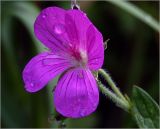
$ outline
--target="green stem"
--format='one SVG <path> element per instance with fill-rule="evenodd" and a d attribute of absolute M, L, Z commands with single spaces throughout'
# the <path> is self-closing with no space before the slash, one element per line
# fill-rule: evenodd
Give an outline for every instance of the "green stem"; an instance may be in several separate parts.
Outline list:
<path fill-rule="evenodd" d="M 107 88 L 99 81 L 98 80 L 98 84 L 99 88 L 103 94 L 104 94 L 109 98 L 119 107 L 123 109 L 128 112 L 130 108 L 130 107 L 131 106 L 126 103 L 120 98 L 115 94 L 111 92 L 113 91 L 111 91 Z"/>
<path fill-rule="evenodd" d="M 49 114 L 52 115 L 53 115 L 55 111 L 54 112 L 53 101 L 53 97 L 52 90 L 53 90 L 51 85 L 48 85 L 47 88 L 48 100 L 49 110 Z M 54 124 L 56 122 L 52 121 L 50 124 L 51 129 L 53 127 L 55 127 Z"/>
<path fill-rule="evenodd" d="M 128 101 L 126 99 L 117 87 L 111 78 L 109 74 L 102 69 L 98 69 L 100 70 L 98 71 L 104 78 L 108 83 L 109 85 L 112 89 L 117 95 L 118 96 L 125 102 L 128 103 Z"/>
<path fill-rule="evenodd" d="M 155 19 L 145 12 L 136 6 L 130 3 L 123 0 L 106 0 L 106 1 L 111 3 L 123 9 L 134 16 L 139 19 L 143 22 L 150 26 L 151 27 L 155 30 L 159 32 L 160 32 L 160 25 Z"/>

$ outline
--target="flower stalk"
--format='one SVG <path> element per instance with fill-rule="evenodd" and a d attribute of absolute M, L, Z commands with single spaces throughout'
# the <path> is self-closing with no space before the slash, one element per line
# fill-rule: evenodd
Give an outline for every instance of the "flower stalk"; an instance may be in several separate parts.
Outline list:
<path fill-rule="evenodd" d="M 98 83 L 99 88 L 103 94 L 109 98 L 119 107 L 123 109 L 128 112 L 129 110 L 129 105 L 127 104 L 115 94 L 111 91 L 109 90 L 111 89 L 109 89 L 103 85 L 99 80 Z"/>
<path fill-rule="evenodd" d="M 114 92 L 114 93 L 112 92 L 101 83 L 99 81 L 99 87 L 102 92 L 103 93 L 109 97 L 114 102 L 119 105 L 119 107 L 123 108 L 125 110 L 129 110 L 130 106 L 130 104 L 123 94 L 121 92 L 117 87 L 113 80 L 112 79 L 109 74 L 102 69 L 100 69 L 99 68 L 98 73 L 101 74 L 108 83 L 110 87 L 111 87 Z"/>

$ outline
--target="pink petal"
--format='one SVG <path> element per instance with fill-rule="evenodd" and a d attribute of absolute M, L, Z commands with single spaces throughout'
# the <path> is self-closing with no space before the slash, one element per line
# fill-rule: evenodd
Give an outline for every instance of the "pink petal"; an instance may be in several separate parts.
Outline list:
<path fill-rule="evenodd" d="M 97 70 L 102 67 L 104 59 L 104 53 L 103 38 L 100 32 L 98 31 L 97 30 L 93 25 L 90 25 L 87 30 L 86 36 L 87 40 L 88 56 L 88 62 L 89 68 L 93 70 Z"/>
<path fill-rule="evenodd" d="M 65 16 L 66 16 L 65 21 L 66 23 L 69 22 L 68 25 L 73 25 L 71 26 L 75 29 L 74 30 L 70 30 L 71 32 L 67 34 L 72 34 L 70 38 L 71 39 L 73 39 L 79 43 L 76 43 L 76 44 L 80 50 L 86 51 L 88 56 L 88 64 L 90 69 L 95 70 L 96 70 L 102 67 L 103 62 L 104 58 L 104 53 L 103 38 L 101 34 L 95 27 L 87 17 L 86 14 L 79 10 L 69 10 Z"/>
<path fill-rule="evenodd" d="M 23 74 L 23 79 L 25 83 L 25 87 L 26 91 L 30 92 L 34 92 L 38 91 L 44 87 L 48 82 L 49 81 L 54 78 L 54 77 L 70 67 L 71 67 L 71 65 L 68 60 L 60 56 L 53 55 L 53 53 L 45 52 L 44 52 L 40 54 L 31 59 L 29 63 L 28 63 L 24 69 Z"/>
<path fill-rule="evenodd" d="M 57 111 L 61 114 L 66 117 L 75 118 L 85 117 L 85 116 L 89 115 L 96 110 L 99 100 L 99 94 L 97 85 L 95 80 L 90 70 L 86 69 L 82 69 L 78 68 L 80 69 L 73 69 L 64 74 L 64 75 L 59 81 L 54 92 L 54 103 Z"/>
<path fill-rule="evenodd" d="M 57 53 L 63 53 L 67 51 L 67 48 L 68 44 L 66 46 L 66 43 L 68 43 L 68 39 L 67 36 L 64 21 L 65 13 L 66 11 L 60 8 L 56 7 L 49 7 L 45 9 L 40 13 L 35 22 L 34 27 L 35 34 L 40 41 L 45 45 L 52 50 Z"/>
<path fill-rule="evenodd" d="M 102 65 L 104 57 L 104 53 L 103 40 L 101 33 L 98 31 L 87 17 L 86 14 L 79 10 L 69 10 L 67 11 L 57 7 L 50 7 L 45 9 L 44 9 L 37 18 L 34 25 L 34 30 L 37 37 L 40 41 L 54 52 L 59 55 L 63 55 L 68 54 L 72 55 L 71 53 L 74 51 L 82 51 L 87 53 L 88 57 L 88 64 L 90 69 L 95 70 L 99 69 Z"/>

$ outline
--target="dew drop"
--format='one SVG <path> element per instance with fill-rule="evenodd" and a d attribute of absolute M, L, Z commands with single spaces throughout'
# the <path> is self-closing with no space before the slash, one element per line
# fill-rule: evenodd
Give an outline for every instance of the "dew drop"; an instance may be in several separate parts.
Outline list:
<path fill-rule="evenodd" d="M 33 87 L 34 87 L 34 83 L 30 83 L 30 86 Z"/>
<path fill-rule="evenodd" d="M 73 46 L 70 42 L 69 45 L 71 48 Z"/>
<path fill-rule="evenodd" d="M 53 28 L 55 33 L 57 34 L 61 34 L 65 32 L 65 29 L 63 24 L 58 24 L 53 27 L 55 28 Z"/>
<path fill-rule="evenodd" d="M 84 117 L 86 114 L 85 110 L 81 110 L 80 112 L 80 116 Z"/>
<path fill-rule="evenodd" d="M 46 15 L 44 14 L 43 13 L 42 18 L 46 18 Z"/>

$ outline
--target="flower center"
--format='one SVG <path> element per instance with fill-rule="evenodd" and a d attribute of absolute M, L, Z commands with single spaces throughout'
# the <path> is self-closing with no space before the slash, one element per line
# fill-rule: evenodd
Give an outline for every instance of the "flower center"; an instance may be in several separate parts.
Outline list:
<path fill-rule="evenodd" d="M 88 61 L 86 52 L 82 50 L 78 50 L 80 51 L 73 51 L 72 56 L 74 57 L 76 64 L 76 65 L 84 67 L 86 67 Z"/>

